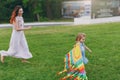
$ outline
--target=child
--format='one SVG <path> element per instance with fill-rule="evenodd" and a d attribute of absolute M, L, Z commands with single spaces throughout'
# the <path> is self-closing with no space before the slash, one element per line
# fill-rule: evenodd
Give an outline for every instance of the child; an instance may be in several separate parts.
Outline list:
<path fill-rule="evenodd" d="M 86 48 L 89 52 L 93 52 L 86 46 L 85 45 L 84 43 L 85 39 L 85 34 L 83 33 L 79 33 L 76 38 L 76 43 L 73 48 L 73 49 L 68 52 L 65 56 L 64 60 L 65 64 L 64 66 L 64 70 L 58 73 L 58 74 L 62 74 L 63 72 L 67 72 L 67 76 L 64 77 L 60 80 L 65 80 L 69 79 L 76 80 L 89 80 L 87 78 L 84 63 L 85 65 L 88 61 L 86 57 L 85 56 L 85 50 Z"/>
<path fill-rule="evenodd" d="M 86 36 L 86 34 L 84 33 L 79 33 L 76 38 L 76 43 L 80 43 L 81 52 L 82 54 L 83 63 L 86 64 L 88 63 L 88 60 L 85 55 L 85 50 L 88 50 L 91 54 L 92 51 L 84 44 Z"/>

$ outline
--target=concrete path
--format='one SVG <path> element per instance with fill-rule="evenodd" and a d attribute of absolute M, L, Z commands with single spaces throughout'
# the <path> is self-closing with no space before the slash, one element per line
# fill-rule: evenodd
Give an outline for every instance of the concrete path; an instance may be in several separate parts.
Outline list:
<path fill-rule="evenodd" d="M 35 27 L 39 26 L 40 27 L 53 26 L 57 26 L 62 25 L 60 26 L 65 25 L 73 25 L 75 23 L 73 22 L 33 22 L 29 23 L 26 23 L 23 25 L 27 26 L 31 26 Z M 13 26 L 10 24 L 0 24 L 0 28 L 11 27 Z"/>
<path fill-rule="evenodd" d="M 120 16 L 114 16 L 116 17 L 112 17 L 100 18 L 92 19 L 89 17 L 78 18 L 74 18 L 74 24 L 77 25 L 81 25 L 92 24 L 105 23 L 118 22 L 120 22 Z"/>

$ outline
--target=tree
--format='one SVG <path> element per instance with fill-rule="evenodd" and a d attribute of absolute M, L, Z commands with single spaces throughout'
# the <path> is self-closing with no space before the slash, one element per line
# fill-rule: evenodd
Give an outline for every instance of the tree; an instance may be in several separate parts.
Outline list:
<path fill-rule="evenodd" d="M 37 21 L 40 21 L 40 13 L 41 15 L 43 11 L 42 10 L 42 6 L 43 0 L 21 0 L 23 1 L 23 5 L 26 7 L 30 6 L 29 7 L 28 10 L 29 8 L 29 12 L 31 12 L 34 16 L 35 14 L 35 16 L 37 19 Z"/>
<path fill-rule="evenodd" d="M 3 22 L 7 22 L 5 21 L 9 22 L 10 17 L 13 10 L 16 5 L 20 5 L 22 6 L 24 10 L 24 15 L 22 16 L 24 16 L 26 21 L 40 21 L 40 19 L 45 18 L 45 19 L 48 18 L 48 19 L 61 18 L 61 9 L 62 1 L 65 1 L 63 0 L 0 0 L 0 11 L 1 9 L 0 16 L 0 23 L 1 21 Z"/>
<path fill-rule="evenodd" d="M 61 13 L 62 3 L 64 0 L 46 0 L 46 3 L 45 1 L 46 7 L 47 17 L 51 19 L 56 18 L 60 18 L 61 17 Z"/>
<path fill-rule="evenodd" d="M 16 0 L 0 0 L 0 11 L 1 9 L 0 16 L 0 22 L 5 22 L 5 21 L 9 22 L 10 16 L 12 11 L 11 6 L 12 8 L 11 4 Z"/>

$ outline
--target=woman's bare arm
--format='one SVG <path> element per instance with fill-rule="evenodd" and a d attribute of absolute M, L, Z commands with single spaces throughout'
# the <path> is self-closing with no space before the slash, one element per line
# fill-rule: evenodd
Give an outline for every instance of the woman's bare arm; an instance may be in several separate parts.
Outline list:
<path fill-rule="evenodd" d="M 26 30 L 31 29 L 31 26 L 26 27 L 24 28 L 20 28 L 17 22 L 13 22 L 14 27 L 15 25 L 15 30 L 18 31 L 22 31 Z"/>

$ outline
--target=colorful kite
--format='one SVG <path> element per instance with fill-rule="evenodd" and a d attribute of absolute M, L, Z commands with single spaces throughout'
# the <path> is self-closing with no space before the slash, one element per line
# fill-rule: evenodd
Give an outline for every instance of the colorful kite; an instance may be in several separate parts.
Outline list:
<path fill-rule="evenodd" d="M 67 72 L 67 76 L 64 77 L 60 80 L 65 80 L 69 79 L 76 80 L 88 80 L 86 74 L 85 67 L 82 59 L 82 55 L 80 47 L 80 43 L 77 43 L 71 51 L 66 54 L 64 59 L 65 65 L 64 66 L 64 70 L 58 73 L 58 75 L 63 73 L 66 72 Z"/>

